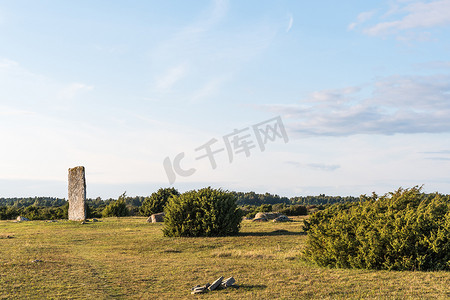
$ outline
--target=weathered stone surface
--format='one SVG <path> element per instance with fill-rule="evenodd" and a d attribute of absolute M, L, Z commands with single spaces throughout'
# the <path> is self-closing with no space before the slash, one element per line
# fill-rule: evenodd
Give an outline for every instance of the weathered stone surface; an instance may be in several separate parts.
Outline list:
<path fill-rule="evenodd" d="M 191 294 L 198 294 L 207 292 L 208 288 L 210 285 L 208 282 L 206 285 L 202 286 L 198 285 L 192 288 L 191 290 Z"/>
<path fill-rule="evenodd" d="M 290 222 L 291 220 L 285 215 L 280 215 L 280 216 L 274 219 L 273 222 Z"/>
<path fill-rule="evenodd" d="M 232 286 L 235 282 L 235 279 L 232 277 L 230 277 L 222 281 L 221 285 L 224 289 L 225 288 Z"/>
<path fill-rule="evenodd" d="M 230 277 L 224 280 L 222 276 L 216 280 L 211 284 L 207 283 L 207 284 L 203 286 L 197 285 L 192 288 L 191 289 L 191 294 L 199 294 L 208 292 L 208 290 L 211 291 L 218 289 L 218 288 L 223 289 L 227 288 L 231 286 L 235 287 L 239 287 L 236 285 L 234 285 L 235 281 L 234 277 Z"/>
<path fill-rule="evenodd" d="M 221 277 L 220 277 L 211 284 L 211 285 L 207 288 L 211 291 L 215 290 L 222 282 L 224 278 L 222 275 Z"/>
<path fill-rule="evenodd" d="M 74 168 L 69 169 L 68 180 L 68 197 L 69 205 L 68 216 L 69 220 L 78 221 L 84 221 L 86 218 L 86 209 L 85 205 L 86 199 L 86 192 L 85 169 L 82 165 Z"/>
<path fill-rule="evenodd" d="M 267 222 L 268 221 L 265 217 L 261 217 L 259 218 L 255 218 L 251 221 L 256 222 Z"/>
<path fill-rule="evenodd" d="M 29 219 L 21 216 L 18 216 L 16 220 L 19 222 L 24 221 L 31 221 Z"/>
<path fill-rule="evenodd" d="M 152 223 L 163 222 L 164 222 L 164 216 L 165 216 L 164 212 L 159 213 L 155 214 L 154 214 L 150 216 L 151 220 Z"/>
<path fill-rule="evenodd" d="M 255 215 L 255 219 L 259 218 L 263 218 L 263 217 L 267 219 L 268 220 L 272 220 L 280 216 L 280 213 L 274 212 L 260 212 Z"/>

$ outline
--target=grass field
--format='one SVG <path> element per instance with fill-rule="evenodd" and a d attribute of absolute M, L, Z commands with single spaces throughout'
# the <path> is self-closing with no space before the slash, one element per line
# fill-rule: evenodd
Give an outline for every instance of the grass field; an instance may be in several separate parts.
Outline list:
<path fill-rule="evenodd" d="M 395 272 L 320 268 L 301 260 L 299 254 L 306 238 L 302 230 L 302 219 L 298 218 L 292 223 L 255 223 L 243 221 L 240 235 L 233 237 L 207 238 L 165 238 L 161 231 L 162 225 L 145 223 L 145 218 L 108 218 L 95 223 L 83 224 L 66 221 L 53 222 L 35 221 L 16 223 L 12 221 L 0 221 L 0 299 L 40 299 L 44 298 L 61 299 L 125 299 L 298 299 L 311 298 L 334 299 L 406 299 L 410 298 L 425 299 L 450 299 L 450 272 Z M 199 295 L 190 295 L 190 289 L 193 285 L 210 283 L 220 276 L 235 278 L 239 288 L 230 288 Z"/>

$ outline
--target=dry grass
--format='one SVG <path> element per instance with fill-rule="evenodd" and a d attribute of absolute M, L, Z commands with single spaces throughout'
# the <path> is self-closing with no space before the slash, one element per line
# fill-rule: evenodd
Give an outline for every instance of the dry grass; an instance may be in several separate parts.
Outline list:
<path fill-rule="evenodd" d="M 301 260 L 299 254 L 306 238 L 301 229 L 302 221 L 287 223 L 255 223 L 244 221 L 240 235 L 233 237 L 205 238 L 166 238 L 162 236 L 161 224 L 147 224 L 144 218 L 110 218 L 98 223 L 81 224 L 65 221 L 50 223 L 39 221 L 16 223 L 9 221 L 0 221 L 0 299 L 16 298 L 39 299 L 45 298 L 62 299 L 94 298 L 99 299 L 197 299 L 300 299 L 307 298 L 340 299 L 352 298 L 359 299 L 450 299 L 450 272 L 397 272 L 319 268 Z M 198 296 L 190 295 L 190 288 L 195 285 L 210 282 L 220 276 L 234 276 L 239 286 Z"/>

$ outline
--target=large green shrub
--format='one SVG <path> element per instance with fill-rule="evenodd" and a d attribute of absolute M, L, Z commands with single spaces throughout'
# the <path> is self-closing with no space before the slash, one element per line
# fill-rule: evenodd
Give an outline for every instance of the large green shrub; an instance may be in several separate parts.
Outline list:
<path fill-rule="evenodd" d="M 372 197 L 361 196 L 361 202 L 335 205 L 314 214 L 305 225 L 308 235 L 307 243 L 304 254 L 319 265 L 335 267 L 398 270 L 450 270 L 450 199 L 448 195 L 422 193 L 420 188 L 416 187 L 409 189 L 400 189 L 379 198 L 375 193 Z"/>
<path fill-rule="evenodd" d="M 151 196 L 145 198 L 140 209 L 140 214 L 144 216 L 149 216 L 153 214 L 163 212 L 165 206 L 170 197 L 174 196 L 178 196 L 180 193 L 174 188 L 161 188 L 156 192 L 152 193 Z"/>
<path fill-rule="evenodd" d="M 211 236 L 220 236 L 233 235 L 238 233 L 242 216 L 236 204 L 236 196 L 229 192 L 208 187 L 197 191 L 193 190 L 174 197 L 170 198 L 164 210 L 165 214 L 165 225 L 163 231 L 165 236 L 179 237 L 182 236 L 186 237 Z"/>
<path fill-rule="evenodd" d="M 106 206 L 102 212 L 102 216 L 105 217 L 122 217 L 127 216 L 129 215 L 129 211 L 126 204 L 126 193 L 123 193 L 116 201 L 112 202 L 108 205 Z"/>

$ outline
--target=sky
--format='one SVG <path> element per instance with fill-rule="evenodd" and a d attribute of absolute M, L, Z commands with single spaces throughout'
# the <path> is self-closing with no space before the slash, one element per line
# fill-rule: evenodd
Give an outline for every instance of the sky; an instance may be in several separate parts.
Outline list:
<path fill-rule="evenodd" d="M 226 0 L 206 1 L 132 1 L 0 0 L 0 187 L 0 197 L 23 197 L 46 196 L 66 198 L 68 169 L 77 166 L 86 167 L 87 197 L 118 198 L 125 190 L 129 196 L 148 196 L 159 188 L 173 186 L 181 192 L 210 186 L 227 190 L 276 194 L 289 197 L 324 194 L 345 196 L 387 192 L 419 185 L 426 192 L 450 193 L 450 0 L 418 1 L 414 0 L 358 1 L 305 1 Z"/>

